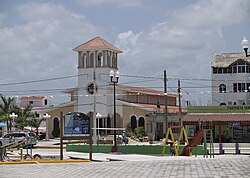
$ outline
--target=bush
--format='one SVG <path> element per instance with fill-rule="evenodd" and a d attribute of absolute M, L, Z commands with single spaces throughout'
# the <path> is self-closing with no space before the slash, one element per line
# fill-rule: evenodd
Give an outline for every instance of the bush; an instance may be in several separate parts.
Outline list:
<path fill-rule="evenodd" d="M 134 131 L 135 135 L 137 138 L 141 138 L 147 135 L 143 127 L 137 127 L 139 128 L 135 128 Z"/>

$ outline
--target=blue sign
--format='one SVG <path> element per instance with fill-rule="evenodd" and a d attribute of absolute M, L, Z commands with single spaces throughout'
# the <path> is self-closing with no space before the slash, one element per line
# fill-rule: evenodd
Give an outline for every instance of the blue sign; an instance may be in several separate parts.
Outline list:
<path fill-rule="evenodd" d="M 86 114 L 78 112 L 72 112 L 70 113 L 65 115 L 64 122 L 64 136 L 89 136 L 90 134 L 90 119 Z"/>

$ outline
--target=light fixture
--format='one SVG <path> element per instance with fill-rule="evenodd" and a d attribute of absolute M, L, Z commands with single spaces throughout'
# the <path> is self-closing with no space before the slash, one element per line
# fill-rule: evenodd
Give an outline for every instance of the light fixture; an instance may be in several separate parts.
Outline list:
<path fill-rule="evenodd" d="M 247 58 L 248 57 L 250 56 L 249 54 L 248 56 L 248 47 L 249 43 L 247 39 L 245 38 L 247 37 L 243 37 L 243 40 L 241 42 L 242 47 L 244 50 Z"/>
<path fill-rule="evenodd" d="M 12 121 L 13 119 L 13 124 L 14 126 L 14 119 L 18 117 L 18 115 L 13 112 L 13 113 L 8 116 L 12 119 L 12 120 L 11 119 L 11 124 L 12 123 Z M 11 129 L 12 128 L 12 124 L 11 125 Z"/>
<path fill-rule="evenodd" d="M 114 121 L 114 146 L 112 150 L 113 152 L 117 152 L 117 148 L 116 133 L 116 129 L 115 131 L 116 127 L 116 101 L 115 86 L 117 82 L 118 84 L 119 77 L 120 76 L 119 73 L 118 69 L 115 73 L 113 70 L 112 70 L 111 69 L 109 73 L 112 84 L 113 82 L 114 88 L 114 97 L 113 95 L 114 99 L 114 117 L 113 115 Z"/>

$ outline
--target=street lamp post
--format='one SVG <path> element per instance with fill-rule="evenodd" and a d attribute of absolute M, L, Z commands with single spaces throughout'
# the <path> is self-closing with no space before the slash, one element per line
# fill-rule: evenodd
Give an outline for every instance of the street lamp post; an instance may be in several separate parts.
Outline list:
<path fill-rule="evenodd" d="M 18 115 L 13 112 L 13 113 L 8 116 L 11 118 L 11 123 L 10 127 L 11 125 L 10 129 L 11 131 L 14 124 L 14 119 L 18 117 Z"/>
<path fill-rule="evenodd" d="M 48 119 L 51 117 L 47 112 L 44 116 L 43 114 L 43 118 L 47 119 L 46 120 L 46 136 L 45 140 L 49 141 L 47 140 L 49 140 L 48 129 L 48 124 L 49 126 Z"/>
<path fill-rule="evenodd" d="M 119 74 L 118 69 L 115 73 L 112 69 L 109 74 L 110 76 L 111 82 L 113 83 L 114 87 L 114 118 L 113 116 L 114 120 L 114 146 L 113 151 L 117 151 L 117 147 L 116 134 L 116 129 L 115 131 L 116 127 L 116 99 L 115 88 L 115 84 L 118 83 L 119 78 Z"/>
<path fill-rule="evenodd" d="M 100 140 L 100 128 L 99 130 L 100 124 L 100 118 L 102 118 L 102 116 L 99 112 L 98 114 L 97 112 L 96 117 L 98 121 L 97 124 L 98 129 L 97 127 L 98 131 L 97 129 L 98 134 L 97 138 L 98 136 L 98 144 Z"/>
<path fill-rule="evenodd" d="M 249 54 L 248 56 L 248 47 L 249 43 L 247 39 L 245 38 L 247 37 L 243 37 L 243 40 L 241 42 L 242 47 L 244 50 L 247 58 L 248 57 L 250 56 Z"/>

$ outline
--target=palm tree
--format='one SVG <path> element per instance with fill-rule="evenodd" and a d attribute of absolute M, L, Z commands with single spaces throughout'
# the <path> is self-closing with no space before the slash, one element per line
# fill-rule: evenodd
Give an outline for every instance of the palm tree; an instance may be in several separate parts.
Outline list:
<path fill-rule="evenodd" d="M 32 106 L 30 105 L 28 105 L 24 108 L 18 108 L 16 112 L 17 112 L 18 117 L 15 120 L 15 124 L 16 124 L 15 126 L 17 129 L 24 130 L 24 127 L 29 125 L 29 120 L 27 119 L 31 119 L 35 117 L 35 113 L 32 110 Z"/>
<path fill-rule="evenodd" d="M 36 130 L 37 137 L 39 134 L 38 128 L 39 128 L 41 123 L 47 119 L 44 118 L 31 118 L 33 119 L 29 120 L 29 126 L 34 127 Z"/>
<path fill-rule="evenodd" d="M 15 111 L 17 108 L 16 102 L 14 96 L 13 98 L 9 97 L 4 97 L 1 93 L 0 96 L 0 100 L 1 98 L 0 105 L 0 121 L 5 121 L 7 124 L 7 130 L 11 130 L 13 124 L 12 123 L 12 119 L 9 117 L 10 113 L 15 112 Z"/>

